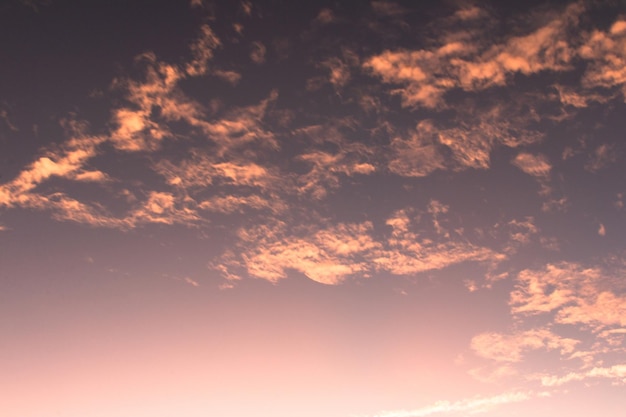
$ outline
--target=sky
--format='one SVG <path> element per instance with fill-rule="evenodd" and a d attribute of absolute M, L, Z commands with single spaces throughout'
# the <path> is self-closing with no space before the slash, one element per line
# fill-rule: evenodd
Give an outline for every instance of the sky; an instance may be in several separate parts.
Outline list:
<path fill-rule="evenodd" d="M 29 0 L 3 0 L 0 5 L 0 415 L 22 417 L 295 417 L 621 416 L 626 405 L 626 163 L 626 2 L 619 0 L 541 1 L 395 1 Z"/>

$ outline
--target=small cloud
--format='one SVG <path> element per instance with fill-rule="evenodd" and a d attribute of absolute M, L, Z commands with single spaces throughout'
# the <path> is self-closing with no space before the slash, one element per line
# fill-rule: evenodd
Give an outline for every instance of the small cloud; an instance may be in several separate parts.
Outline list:
<path fill-rule="evenodd" d="M 522 152 L 515 157 L 511 163 L 527 174 L 542 180 L 549 178 L 552 167 L 546 156 L 540 154 L 538 155 Z"/>
<path fill-rule="evenodd" d="M 199 287 L 201 285 L 198 282 L 188 277 L 185 277 L 183 281 L 195 287 Z"/>
<path fill-rule="evenodd" d="M 212 72 L 212 74 L 221 79 L 225 81 L 226 81 L 232 85 L 237 85 L 241 78 L 241 74 L 234 71 L 224 70 L 216 70 Z"/>
<path fill-rule="evenodd" d="M 15 124 L 10 120 L 8 113 L 5 109 L 1 109 L 0 112 L 0 120 L 1 120 L 7 125 L 9 129 L 15 132 L 19 131 L 19 130 Z"/>
<path fill-rule="evenodd" d="M 600 224 L 599 227 L 598 231 L 598 235 L 603 236 L 607 235 L 606 234 L 606 229 L 604 225 L 605 224 Z"/>
<path fill-rule="evenodd" d="M 337 19 L 336 18 L 332 10 L 327 8 L 323 8 L 318 14 L 316 18 L 315 19 L 316 22 L 318 22 L 323 25 L 328 24 L 333 22 Z"/>
<path fill-rule="evenodd" d="M 264 44 L 258 41 L 254 41 L 251 46 L 250 58 L 253 62 L 257 64 L 261 64 L 265 62 L 266 58 L 266 54 L 267 50 Z"/>
<path fill-rule="evenodd" d="M 240 8 L 243 13 L 248 16 L 249 16 L 252 14 L 252 10 L 253 6 L 251 1 L 247 0 L 245 0 L 240 2 Z"/>
<path fill-rule="evenodd" d="M 233 23 L 233 28 L 238 35 L 241 36 L 243 35 L 244 26 L 242 24 L 238 23 Z"/>

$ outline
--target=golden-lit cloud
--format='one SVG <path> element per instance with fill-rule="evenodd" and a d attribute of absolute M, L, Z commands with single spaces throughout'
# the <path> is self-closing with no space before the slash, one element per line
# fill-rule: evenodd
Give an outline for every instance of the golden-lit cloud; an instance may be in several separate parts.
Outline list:
<path fill-rule="evenodd" d="M 454 89 L 461 89 L 467 91 L 477 91 L 496 86 L 506 85 L 514 73 L 530 75 L 545 71 L 559 71 L 568 70 L 576 54 L 568 39 L 568 30 L 578 22 L 578 16 L 585 10 L 581 3 L 573 3 L 565 8 L 563 12 L 532 32 L 525 35 L 517 36 L 492 44 L 483 44 L 460 40 L 443 43 L 429 49 L 413 50 L 387 50 L 366 60 L 363 65 L 366 70 L 381 78 L 384 83 L 400 85 L 390 93 L 401 95 L 404 105 L 432 108 L 445 106 L 444 94 Z M 462 8 L 460 18 L 467 20 L 481 13 L 477 10 L 469 12 Z"/>
<path fill-rule="evenodd" d="M 607 88 L 616 87 L 622 87 L 622 94 L 625 94 L 624 87 L 626 83 L 626 20 L 618 19 L 613 24 L 608 31 L 595 30 L 590 33 L 585 40 L 584 44 L 580 47 L 578 52 L 582 58 L 590 61 L 591 63 L 587 68 L 582 81 L 586 87 L 603 87 Z"/>

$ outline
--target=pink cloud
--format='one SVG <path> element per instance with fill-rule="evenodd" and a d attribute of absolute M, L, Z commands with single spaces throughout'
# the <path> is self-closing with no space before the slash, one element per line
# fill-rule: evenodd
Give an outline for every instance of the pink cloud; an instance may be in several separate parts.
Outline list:
<path fill-rule="evenodd" d="M 539 154 L 540 155 L 535 155 L 525 152 L 521 152 L 512 161 L 513 164 L 525 173 L 539 179 L 544 180 L 549 177 L 552 167 L 546 156 Z"/>

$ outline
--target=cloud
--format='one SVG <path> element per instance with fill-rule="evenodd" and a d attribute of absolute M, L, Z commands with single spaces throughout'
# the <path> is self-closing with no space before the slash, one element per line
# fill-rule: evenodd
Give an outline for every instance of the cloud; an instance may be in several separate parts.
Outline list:
<path fill-rule="evenodd" d="M 430 108 L 437 108 L 444 105 L 444 96 L 449 90 L 460 89 L 471 92 L 508 84 L 512 74 L 519 73 L 529 76 L 544 71 L 558 71 L 569 70 L 576 54 L 568 39 L 568 32 L 571 27 L 577 24 L 579 15 L 585 10 L 580 3 L 573 3 L 566 7 L 563 12 L 535 30 L 525 35 L 513 37 L 491 44 L 472 41 L 465 36 L 453 36 L 445 33 L 444 42 L 428 49 L 412 50 L 401 49 L 393 51 L 387 50 L 364 61 L 363 68 L 381 79 L 385 83 L 398 85 L 402 87 L 391 90 L 391 94 L 397 94 L 402 97 L 403 105 L 410 107 L 419 106 Z M 480 15 L 479 10 L 462 9 L 457 17 L 471 19 Z"/>
<path fill-rule="evenodd" d="M 526 401 L 538 396 L 530 391 L 514 391 L 488 397 L 478 397 L 456 401 L 440 401 L 428 406 L 411 410 L 401 410 L 387 411 L 376 414 L 371 417 L 424 417 L 434 415 L 448 415 L 460 413 L 469 414 L 476 414 L 489 411 L 500 406 L 508 404 Z M 540 396 L 547 395 L 542 392 Z"/>
<path fill-rule="evenodd" d="M 190 191 L 204 189 L 212 185 L 221 186 L 251 187 L 263 190 L 268 189 L 279 183 L 280 179 L 273 171 L 254 162 L 242 160 L 224 161 L 206 152 L 192 151 L 189 158 L 175 163 L 165 160 L 160 161 L 153 167 L 157 172 L 166 178 L 167 183 L 180 189 Z"/>
<path fill-rule="evenodd" d="M 208 62 L 213 58 L 215 49 L 221 46 L 221 42 L 208 25 L 202 25 L 200 29 L 200 34 L 196 40 L 189 46 L 192 53 L 192 60 L 186 64 L 185 69 L 187 74 L 192 77 L 203 75 L 207 73 L 208 69 Z"/>
<path fill-rule="evenodd" d="M 626 385 L 626 364 L 619 364 L 608 367 L 596 367 L 584 372 L 572 372 L 563 376 L 549 375 L 543 375 L 540 380 L 543 386 L 551 387 L 560 386 L 573 381 L 581 381 L 589 379 L 596 379 L 600 378 L 616 380 Z"/>
<path fill-rule="evenodd" d="M 316 199 L 322 199 L 326 197 L 329 191 L 340 188 L 343 178 L 364 175 L 371 175 L 378 170 L 374 159 L 375 149 L 363 143 L 347 140 L 343 132 L 346 122 L 349 129 L 353 129 L 349 122 L 339 120 L 330 122 L 325 125 L 312 125 L 297 129 L 292 133 L 298 138 L 305 139 L 310 144 L 309 148 L 295 157 L 296 161 L 304 163 L 308 167 L 308 171 L 296 177 L 296 193 L 310 195 Z"/>
<path fill-rule="evenodd" d="M 263 121 L 267 111 L 267 107 L 275 101 L 278 96 L 276 92 L 272 91 L 269 96 L 258 104 L 239 108 L 234 108 L 225 115 L 221 119 L 209 122 L 201 120 L 193 119 L 191 124 L 200 128 L 208 137 L 212 141 L 218 146 L 217 155 L 220 157 L 239 151 L 243 146 L 255 142 L 266 148 L 275 149 L 279 147 L 274 135 L 269 129 L 265 128 Z M 248 153 L 253 152 L 249 148 Z"/>
<path fill-rule="evenodd" d="M 372 173 L 376 170 L 375 166 L 367 162 L 360 161 L 355 157 L 344 152 L 336 154 L 332 154 L 320 151 L 313 151 L 298 156 L 299 159 L 311 165 L 311 170 L 306 174 L 299 177 L 298 182 L 302 184 L 297 190 L 301 193 L 310 193 L 314 198 L 319 199 L 324 198 L 328 192 L 328 188 L 338 188 L 340 185 L 340 180 L 339 173 L 346 176 L 363 175 L 367 175 Z"/>
<path fill-rule="evenodd" d="M 230 70 L 215 70 L 211 73 L 217 77 L 226 81 L 232 85 L 236 85 L 241 79 L 241 74 L 237 72 Z"/>
<path fill-rule="evenodd" d="M 270 210 L 276 214 L 287 211 L 288 207 L 282 200 L 275 198 L 267 198 L 257 195 L 241 196 L 228 195 L 224 196 L 219 196 L 204 200 L 198 203 L 198 209 L 228 214 L 236 212 L 242 212 L 247 209 L 262 210 Z"/>
<path fill-rule="evenodd" d="M 463 21 L 467 21 L 479 19 L 487 16 L 487 13 L 482 9 L 476 6 L 471 6 L 465 7 L 460 9 L 455 12 L 455 17 Z"/>
<path fill-rule="evenodd" d="M 511 220 L 508 224 L 510 230 L 510 240 L 517 242 L 521 244 L 528 244 L 530 240 L 531 236 L 535 235 L 540 231 L 534 223 L 534 217 L 527 217 L 523 220 Z"/>
<path fill-rule="evenodd" d="M 432 120 L 427 119 L 419 122 L 415 129 L 408 132 L 408 137 L 404 138 L 397 136 L 392 139 L 390 144 L 391 154 L 389 164 L 390 171 L 399 175 L 413 177 L 420 177 L 427 176 L 437 170 L 446 170 L 451 169 L 457 171 L 468 169 L 490 169 L 492 151 L 500 146 L 514 148 L 536 142 L 542 138 L 538 133 L 515 127 L 514 122 L 501 120 L 505 117 L 502 108 L 497 107 L 488 112 L 479 113 L 476 109 L 471 109 L 466 117 L 473 120 L 472 124 L 461 121 L 457 127 L 437 127 Z"/>
<path fill-rule="evenodd" d="M 95 181 L 104 181 L 107 177 L 98 171 L 85 171 L 83 167 L 97 154 L 98 146 L 104 142 L 106 138 L 95 136 L 82 136 L 84 132 L 78 131 L 73 133 L 77 136 L 64 143 L 59 149 L 47 151 L 23 170 L 11 181 L 0 186 L 0 204 L 9 207 L 17 206 L 34 208 L 45 204 L 46 198 L 39 198 L 33 193 L 38 186 L 53 177 L 82 181 L 88 180 Z"/>
<path fill-rule="evenodd" d="M 606 144 L 602 144 L 596 148 L 590 156 L 589 159 L 585 165 L 585 170 L 592 172 L 596 172 L 604 168 L 613 163 L 617 160 L 617 156 L 614 149 L 612 145 Z"/>
<path fill-rule="evenodd" d="M 555 351 L 560 355 L 561 364 L 553 366 L 550 373 L 525 375 L 530 380 L 541 379 L 543 386 L 557 386 L 573 381 L 580 381 L 595 377 L 624 378 L 622 366 L 603 368 L 592 368 L 614 360 L 614 354 L 622 354 L 626 323 L 626 299 L 623 295 L 623 284 L 619 278 L 621 269 L 612 275 L 600 267 L 585 267 L 576 263 L 561 262 L 557 264 L 549 264 L 541 269 L 526 269 L 518 273 L 509 301 L 510 311 L 515 330 L 507 333 L 487 332 L 472 337 L 471 348 L 478 356 L 492 361 L 499 366 L 503 364 L 522 366 L 527 354 Z M 484 375 L 480 368 L 471 372 L 475 377 L 491 379 L 499 377 L 494 373 Z M 570 370 L 565 376 L 557 376 L 561 367 Z M 578 371 L 570 371 L 578 362 Z M 617 260 L 619 265 L 623 265 L 623 260 Z"/>
<path fill-rule="evenodd" d="M 265 62 L 267 49 L 263 43 L 258 41 L 254 41 L 251 45 L 250 59 L 256 64 L 261 64 Z"/>
<path fill-rule="evenodd" d="M 322 8 L 315 19 L 315 21 L 320 23 L 320 24 L 324 25 L 332 23 L 336 21 L 336 17 L 332 10 L 327 8 Z"/>
<path fill-rule="evenodd" d="M 410 132 L 408 138 L 403 138 L 397 137 L 392 140 L 390 146 L 393 154 L 389 163 L 389 170 L 394 173 L 399 175 L 411 177 L 421 177 L 429 175 L 436 170 L 445 168 L 444 159 L 437 144 L 437 133 L 435 128 L 431 122 L 427 121 L 422 121 L 416 127 L 416 129 Z"/>
<path fill-rule="evenodd" d="M 595 30 L 588 35 L 578 51 L 579 55 L 583 58 L 590 61 L 582 80 L 585 87 L 590 88 L 601 87 L 605 88 L 622 87 L 622 94 L 626 95 L 626 20 L 621 19 L 617 19 L 607 32 Z"/>
<path fill-rule="evenodd" d="M 525 173 L 541 180 L 545 180 L 549 178 L 552 167 L 546 156 L 541 154 L 535 155 L 525 152 L 521 152 L 513 159 L 512 164 L 517 167 Z"/>
<path fill-rule="evenodd" d="M 386 224 L 392 228 L 392 233 L 382 249 L 375 251 L 372 255 L 372 261 L 377 269 L 388 271 L 396 275 L 408 275 L 422 272 L 442 269 L 455 264 L 471 261 L 478 262 L 497 263 L 505 259 L 505 256 L 487 248 L 481 247 L 447 235 L 440 241 L 434 241 L 426 237 L 417 235 L 414 231 L 418 226 L 414 220 L 410 218 L 407 210 L 399 210 L 391 217 L 387 219 Z M 433 223 L 436 229 L 439 221 L 434 216 Z"/>
<path fill-rule="evenodd" d="M 519 318 L 551 314 L 555 323 L 575 325 L 585 328 L 593 329 L 596 333 L 614 326 L 626 326 L 626 298 L 617 291 L 616 280 L 600 268 L 585 268 L 575 263 L 563 263 L 557 264 L 549 264 L 544 269 L 536 270 L 523 270 L 518 275 L 515 288 L 511 293 L 510 300 L 511 312 Z"/>
<path fill-rule="evenodd" d="M 505 334 L 489 332 L 480 334 L 472 338 L 471 347 L 475 352 L 479 356 L 499 362 L 520 362 L 527 351 L 543 349 L 546 350 L 558 350 L 563 355 L 572 353 L 580 341 L 569 338 L 563 338 L 544 328 L 539 328 L 520 332 L 512 334 Z"/>
<path fill-rule="evenodd" d="M 18 127 L 13 123 L 9 117 L 8 112 L 4 109 L 0 109 L 0 120 L 2 120 L 11 131 L 15 132 L 19 131 Z"/>
<path fill-rule="evenodd" d="M 265 226 L 246 231 L 242 230 L 239 234 L 242 241 L 248 243 L 254 243 L 254 248 L 243 253 L 243 263 L 250 276 L 276 282 L 287 277 L 287 270 L 294 270 L 300 272 L 312 280 L 326 284 L 338 284 L 348 276 L 364 271 L 367 267 L 362 260 L 357 259 L 359 254 L 378 246 L 369 235 L 372 225 L 368 223 L 362 224 L 340 224 L 333 228 L 318 231 L 306 237 L 285 236 L 286 224 L 276 224 L 271 229 Z"/>
<path fill-rule="evenodd" d="M 129 220 L 133 223 L 155 223 L 170 224 L 180 223 L 189 225 L 201 220 L 196 211 L 192 208 L 188 206 L 188 201 L 176 197 L 170 193 L 153 191 L 149 193 L 147 200 L 129 214 Z"/>
<path fill-rule="evenodd" d="M 385 222 L 392 228 L 390 236 L 386 239 L 376 239 L 372 222 L 354 223 L 339 223 L 333 226 L 318 228 L 313 227 L 305 228 L 282 222 L 274 223 L 270 226 L 260 226 L 249 229 L 242 229 L 239 233 L 241 257 L 236 257 L 229 253 L 228 258 L 212 262 L 214 266 L 234 276 L 243 276 L 235 270 L 241 270 L 250 276 L 276 282 L 287 277 L 289 270 L 295 270 L 315 281 L 327 284 L 339 284 L 350 276 L 368 276 L 377 271 L 386 271 L 396 275 L 412 275 L 427 271 L 438 270 L 463 262 L 480 262 L 494 264 L 504 260 L 505 256 L 486 248 L 477 246 L 446 234 L 436 241 L 418 235 L 415 230 L 421 226 L 404 211 L 398 211 Z M 444 205 L 430 203 L 431 215 L 440 216 L 448 212 Z M 440 218 L 433 218 L 435 225 Z"/>

